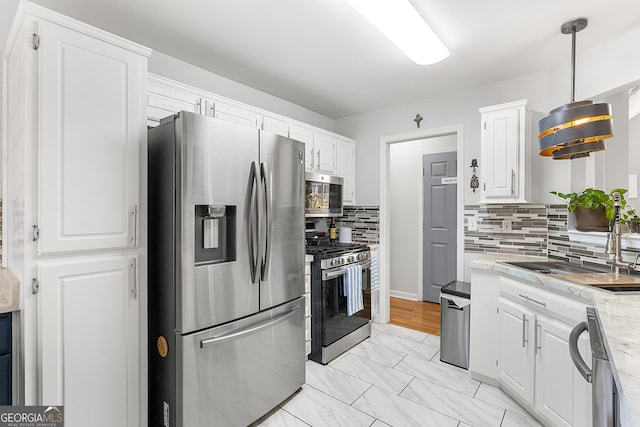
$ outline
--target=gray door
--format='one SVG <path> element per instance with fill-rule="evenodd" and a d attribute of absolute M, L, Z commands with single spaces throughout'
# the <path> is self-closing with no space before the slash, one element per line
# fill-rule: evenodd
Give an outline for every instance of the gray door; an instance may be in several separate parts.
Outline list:
<path fill-rule="evenodd" d="M 262 183 L 266 188 L 264 200 L 265 206 L 261 215 L 263 222 L 262 232 L 259 240 L 261 258 L 260 265 L 260 310 L 264 310 L 303 295 L 304 291 L 304 258 L 305 254 L 304 229 L 304 144 L 284 137 L 260 131 L 260 162 Z"/>
<path fill-rule="evenodd" d="M 457 184 L 448 182 L 447 178 L 457 177 L 456 152 L 423 155 L 423 190 L 424 194 L 423 219 L 423 300 L 433 302 L 439 302 L 440 288 L 456 278 L 456 238 Z"/>

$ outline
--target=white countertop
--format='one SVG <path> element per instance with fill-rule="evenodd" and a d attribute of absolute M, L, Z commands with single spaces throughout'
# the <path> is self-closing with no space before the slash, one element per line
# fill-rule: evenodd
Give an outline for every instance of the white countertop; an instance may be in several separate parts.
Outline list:
<path fill-rule="evenodd" d="M 471 267 L 498 271 L 565 293 L 585 299 L 587 303 L 592 303 L 598 312 L 604 332 L 607 347 L 613 367 L 614 375 L 621 400 L 621 412 L 622 426 L 640 426 L 640 359 L 640 295 L 632 295 L 628 294 L 616 295 L 589 286 L 576 283 L 560 278 L 555 275 L 544 275 L 499 262 L 543 260 L 547 258 L 502 255 L 496 254 L 471 261 Z"/>
<path fill-rule="evenodd" d="M 5 313 L 19 310 L 19 295 L 20 285 L 18 280 L 7 268 L 0 268 L 0 313 Z"/>

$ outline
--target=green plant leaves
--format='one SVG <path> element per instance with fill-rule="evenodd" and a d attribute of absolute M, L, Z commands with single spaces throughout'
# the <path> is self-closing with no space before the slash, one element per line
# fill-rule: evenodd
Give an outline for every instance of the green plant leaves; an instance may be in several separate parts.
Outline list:
<path fill-rule="evenodd" d="M 562 193 L 554 191 L 550 193 L 568 201 L 568 211 L 573 212 L 577 206 L 580 206 L 587 209 L 595 209 L 601 206 L 605 207 L 607 218 L 611 221 L 614 215 L 614 208 L 611 196 L 615 191 L 621 194 L 621 199 L 622 209 L 625 209 L 627 203 L 623 195 L 629 190 L 621 188 L 616 188 L 607 193 L 601 190 L 591 188 L 587 188 L 582 193 L 578 194 L 574 192 L 570 193 Z"/>

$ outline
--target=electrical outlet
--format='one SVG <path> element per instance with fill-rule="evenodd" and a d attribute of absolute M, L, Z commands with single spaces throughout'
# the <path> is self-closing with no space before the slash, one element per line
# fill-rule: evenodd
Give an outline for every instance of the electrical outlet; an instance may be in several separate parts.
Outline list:
<path fill-rule="evenodd" d="M 512 224 L 511 220 L 502 220 L 502 232 L 504 233 L 508 233 L 512 232 Z"/>
<path fill-rule="evenodd" d="M 470 217 L 467 218 L 467 227 L 468 231 L 478 231 L 478 225 L 477 218 L 474 214 L 474 216 Z"/>

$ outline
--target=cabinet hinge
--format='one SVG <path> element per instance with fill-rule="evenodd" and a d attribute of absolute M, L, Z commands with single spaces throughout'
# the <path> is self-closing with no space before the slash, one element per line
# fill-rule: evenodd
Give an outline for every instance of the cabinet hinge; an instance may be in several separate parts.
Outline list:
<path fill-rule="evenodd" d="M 498 360 L 496 360 L 496 367 L 500 366 L 499 365 Z"/>
<path fill-rule="evenodd" d="M 40 45 L 40 41 L 39 37 L 40 36 L 35 33 L 33 33 L 32 36 L 33 45 L 33 49 L 36 50 L 38 49 Z"/>
<path fill-rule="evenodd" d="M 37 278 L 33 278 L 32 281 L 32 294 L 37 294 L 39 291 L 39 282 Z"/>
<path fill-rule="evenodd" d="M 32 241 L 36 241 L 39 240 L 40 235 L 40 231 L 38 226 L 37 225 L 33 225 L 32 237 Z"/>

